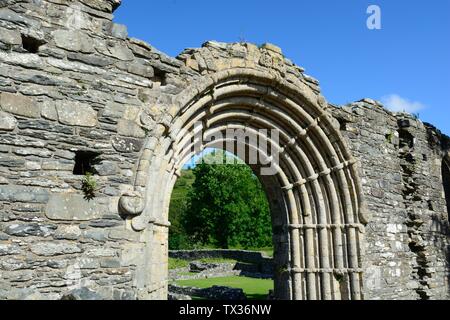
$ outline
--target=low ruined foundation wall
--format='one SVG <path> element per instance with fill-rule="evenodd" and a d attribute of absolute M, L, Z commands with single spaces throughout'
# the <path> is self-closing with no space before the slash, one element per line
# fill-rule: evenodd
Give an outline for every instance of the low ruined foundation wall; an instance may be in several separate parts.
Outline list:
<path fill-rule="evenodd" d="M 187 260 L 195 260 L 207 258 L 216 258 L 231 259 L 236 260 L 240 262 L 245 262 L 255 264 L 264 263 L 273 259 L 264 256 L 261 252 L 242 250 L 215 249 L 214 249 L 206 249 L 202 250 L 169 250 L 169 257 Z"/>

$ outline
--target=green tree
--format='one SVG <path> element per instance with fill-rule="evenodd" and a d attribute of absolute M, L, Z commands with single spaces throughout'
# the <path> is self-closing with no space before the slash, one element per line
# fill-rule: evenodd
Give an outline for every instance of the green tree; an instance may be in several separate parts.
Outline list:
<path fill-rule="evenodd" d="M 214 165 L 199 163 L 194 170 L 195 180 L 188 194 L 187 207 L 182 219 L 182 225 L 188 236 L 201 245 L 210 245 L 221 248 L 238 247 L 246 248 L 270 246 L 272 242 L 271 235 L 271 221 L 269 207 L 265 194 L 259 181 L 250 168 L 243 164 L 226 164 Z M 215 153 L 210 157 L 218 157 Z"/>
<path fill-rule="evenodd" d="M 181 223 L 183 215 L 184 215 L 187 208 L 188 194 L 195 179 L 192 170 L 183 170 L 181 175 L 176 182 L 171 198 L 169 213 L 169 221 L 171 222 L 171 226 L 169 230 L 169 246 L 170 250 L 191 249 L 191 242 L 188 238 Z"/>

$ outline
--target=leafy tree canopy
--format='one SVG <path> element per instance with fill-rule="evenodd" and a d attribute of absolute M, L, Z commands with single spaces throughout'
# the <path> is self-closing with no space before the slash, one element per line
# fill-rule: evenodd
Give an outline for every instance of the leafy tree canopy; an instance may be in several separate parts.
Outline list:
<path fill-rule="evenodd" d="M 211 246 L 223 248 L 236 247 L 251 248 L 270 246 L 272 242 L 271 235 L 271 223 L 269 207 L 265 194 L 259 181 L 250 168 L 241 162 L 237 164 L 216 164 L 212 165 L 207 163 L 218 163 L 210 160 L 208 161 L 200 161 L 193 170 L 195 180 L 187 194 L 187 198 L 184 210 L 179 216 L 178 228 L 181 227 L 191 242 L 205 246 Z M 218 154 L 214 153 L 206 156 L 218 158 Z M 223 159 L 227 160 L 227 156 L 222 153 Z M 234 163 L 228 160 L 223 163 Z"/>

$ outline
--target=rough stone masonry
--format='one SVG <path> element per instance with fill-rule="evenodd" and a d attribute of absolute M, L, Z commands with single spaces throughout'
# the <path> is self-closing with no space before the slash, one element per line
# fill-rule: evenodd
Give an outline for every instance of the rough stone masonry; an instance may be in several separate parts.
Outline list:
<path fill-rule="evenodd" d="M 449 299 L 449 274 L 450 140 L 435 128 L 409 114 L 389 112 L 377 102 L 367 99 L 344 106 L 329 105 L 320 93 L 319 83 L 284 56 L 279 48 L 268 43 L 259 47 L 252 44 L 208 42 L 198 49 L 187 49 L 173 59 L 142 41 L 128 37 L 126 27 L 112 22 L 112 14 L 120 0 L 0 0 L 0 299 L 59 299 L 70 296 L 82 299 L 166 299 L 168 282 L 167 259 L 168 205 L 172 188 L 184 161 L 192 156 L 186 136 L 195 121 L 202 121 L 205 131 L 212 134 L 231 128 L 279 128 L 280 144 L 269 141 L 282 155 L 277 176 L 261 178 L 271 205 L 275 254 L 275 296 L 280 299 Z"/>

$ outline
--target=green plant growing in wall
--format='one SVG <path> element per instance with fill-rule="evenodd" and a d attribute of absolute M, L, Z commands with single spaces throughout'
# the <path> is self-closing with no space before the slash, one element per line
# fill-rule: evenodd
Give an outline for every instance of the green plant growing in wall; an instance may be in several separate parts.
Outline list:
<path fill-rule="evenodd" d="M 387 143 L 392 144 L 393 142 L 394 137 L 394 133 L 391 131 L 390 131 L 385 135 Z"/>
<path fill-rule="evenodd" d="M 93 176 L 93 174 L 89 172 L 87 172 L 84 177 L 82 181 L 82 190 L 84 194 L 84 199 L 88 200 L 89 201 L 95 198 L 95 192 L 97 187 L 97 183 Z"/>
<path fill-rule="evenodd" d="M 144 132 L 145 136 L 148 137 L 149 137 L 149 136 L 151 132 L 151 130 L 146 127 L 141 127 Z"/>
<path fill-rule="evenodd" d="M 342 283 L 344 280 L 344 275 L 340 273 L 334 273 L 334 275 L 335 279 L 339 282 L 337 283 Z"/>
<path fill-rule="evenodd" d="M 276 270 L 276 274 L 280 276 L 282 276 L 284 274 L 289 272 L 289 270 L 287 266 L 278 266 Z"/>

